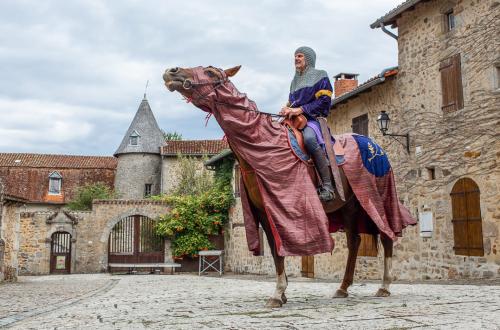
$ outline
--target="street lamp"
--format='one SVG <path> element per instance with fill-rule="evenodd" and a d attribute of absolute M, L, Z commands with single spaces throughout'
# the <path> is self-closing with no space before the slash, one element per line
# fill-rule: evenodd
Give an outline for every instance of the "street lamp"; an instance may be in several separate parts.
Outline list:
<path fill-rule="evenodd" d="M 380 131 L 382 132 L 383 136 L 400 137 L 405 137 L 406 139 L 406 146 L 398 139 L 394 139 L 406 147 L 407 152 L 410 153 L 409 140 L 409 133 L 401 135 L 402 134 L 391 134 L 387 133 L 390 124 L 390 120 L 389 115 L 385 112 L 387 111 L 381 111 L 377 119 L 378 126 Z"/>

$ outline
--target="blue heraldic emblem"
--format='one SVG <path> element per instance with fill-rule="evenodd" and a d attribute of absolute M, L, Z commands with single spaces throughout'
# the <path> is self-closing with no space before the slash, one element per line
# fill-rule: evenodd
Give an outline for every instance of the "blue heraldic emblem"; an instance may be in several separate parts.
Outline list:
<path fill-rule="evenodd" d="M 386 175 L 389 171 L 391 167 L 389 160 L 385 152 L 381 147 L 366 136 L 354 134 L 353 137 L 357 143 L 364 167 L 368 170 L 368 172 L 378 177 L 382 177 Z"/>

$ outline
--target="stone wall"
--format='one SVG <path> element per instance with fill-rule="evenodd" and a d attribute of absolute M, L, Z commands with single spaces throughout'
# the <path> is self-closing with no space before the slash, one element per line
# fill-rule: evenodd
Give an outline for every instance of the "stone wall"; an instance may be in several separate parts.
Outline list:
<path fill-rule="evenodd" d="M 120 198 L 127 199 L 140 199 L 144 198 L 145 190 L 145 184 L 152 184 L 152 195 L 156 195 L 160 193 L 161 175 L 161 156 L 154 154 L 138 154 L 132 153 L 130 154 L 122 154 L 118 156 L 118 162 L 115 180 L 115 188 L 118 193 Z"/>
<path fill-rule="evenodd" d="M 71 234 L 71 273 L 88 273 L 103 272 L 107 270 L 108 248 L 108 237 L 115 224 L 125 217 L 132 215 L 142 215 L 154 219 L 168 211 L 168 207 L 164 203 L 144 200 L 108 200 L 94 202 L 92 211 L 86 212 L 71 212 L 63 209 L 51 210 L 40 210 L 41 206 L 36 207 L 30 206 L 34 210 L 28 211 L 28 207 L 16 205 L 7 205 L 4 209 L 4 226 L 2 226 L 2 235 L 6 238 L 5 267 L 21 275 L 35 275 L 48 274 L 50 270 L 50 251 L 52 234 L 58 231 L 63 231 Z M 169 263 L 172 259 L 170 252 L 170 243 L 167 239 L 165 246 L 165 261 Z"/>
<path fill-rule="evenodd" d="M 179 186 L 180 180 L 181 178 L 180 173 L 181 169 L 180 160 L 178 157 L 163 156 L 162 160 L 161 171 L 162 171 L 161 178 L 162 181 L 161 192 L 167 194 Z M 204 169 L 203 161 L 207 160 L 203 157 L 197 156 L 188 156 L 193 158 L 200 162 L 197 163 L 199 172 Z M 188 157 L 187 155 L 183 157 Z"/>
<path fill-rule="evenodd" d="M 408 280 L 474 278 L 500 278 L 500 193 L 500 179 L 497 164 L 500 154 L 498 137 L 500 92 L 496 85 L 495 71 L 500 62 L 500 52 L 498 40 L 500 3 L 496 0 L 433 1 L 418 4 L 414 10 L 404 13 L 398 21 L 399 31 L 399 71 L 396 78 L 391 78 L 332 110 L 328 120 L 334 134 L 351 132 L 352 118 L 365 114 L 369 116 L 369 135 L 385 148 L 390 157 L 396 179 L 399 197 L 415 217 L 427 210 L 433 214 L 433 231 L 431 237 L 420 237 L 420 225 L 405 229 L 404 237 L 395 242 L 393 272 L 395 278 Z M 464 177 L 472 178 L 480 188 L 484 257 L 471 257 L 455 255 L 450 192 L 457 180 Z M 248 251 L 243 227 L 238 222 L 241 216 L 237 205 L 227 231 L 232 235 L 228 239 L 227 263 L 234 272 L 274 274 L 271 256 L 252 257 Z M 439 65 L 441 61 L 457 53 L 461 53 L 461 66 L 465 108 L 454 112 L 444 113 L 441 109 L 442 98 Z M 343 233 L 336 233 L 334 254 L 315 255 L 315 278 L 342 279 L 346 258 L 346 243 Z M 380 279 L 383 268 L 382 247 L 377 257 L 358 257 L 356 279 Z M 391 118 L 390 133 L 410 133 L 410 155 L 400 143 L 391 138 L 382 136 L 377 127 L 376 119 L 381 110 L 387 111 Z M 449 32 L 444 32 L 442 15 L 451 7 L 456 15 L 457 27 Z M 287 270 L 293 275 L 300 275 L 300 258 L 287 258 Z M 431 178 L 427 169 L 434 169 L 435 179 Z"/>

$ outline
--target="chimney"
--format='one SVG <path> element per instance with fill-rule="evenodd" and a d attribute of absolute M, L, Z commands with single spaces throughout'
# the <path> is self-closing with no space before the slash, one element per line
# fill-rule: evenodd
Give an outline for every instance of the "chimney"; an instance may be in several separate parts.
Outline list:
<path fill-rule="evenodd" d="M 335 97 L 338 97 L 357 88 L 358 84 L 358 79 L 357 81 L 358 74 L 346 73 L 340 73 L 335 76 L 334 87 Z"/>

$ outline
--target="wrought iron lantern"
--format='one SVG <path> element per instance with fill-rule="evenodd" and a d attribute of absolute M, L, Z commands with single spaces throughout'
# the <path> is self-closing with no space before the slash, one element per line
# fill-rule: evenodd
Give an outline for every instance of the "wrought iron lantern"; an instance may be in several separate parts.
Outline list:
<path fill-rule="evenodd" d="M 377 121 L 379 129 L 383 135 L 384 136 L 398 137 L 402 137 L 406 138 L 406 145 L 398 139 L 396 138 L 394 139 L 406 147 L 407 152 L 410 153 L 409 138 L 409 133 L 405 134 L 391 134 L 386 132 L 388 131 L 390 124 L 390 118 L 386 111 L 381 111 L 377 119 Z"/>

